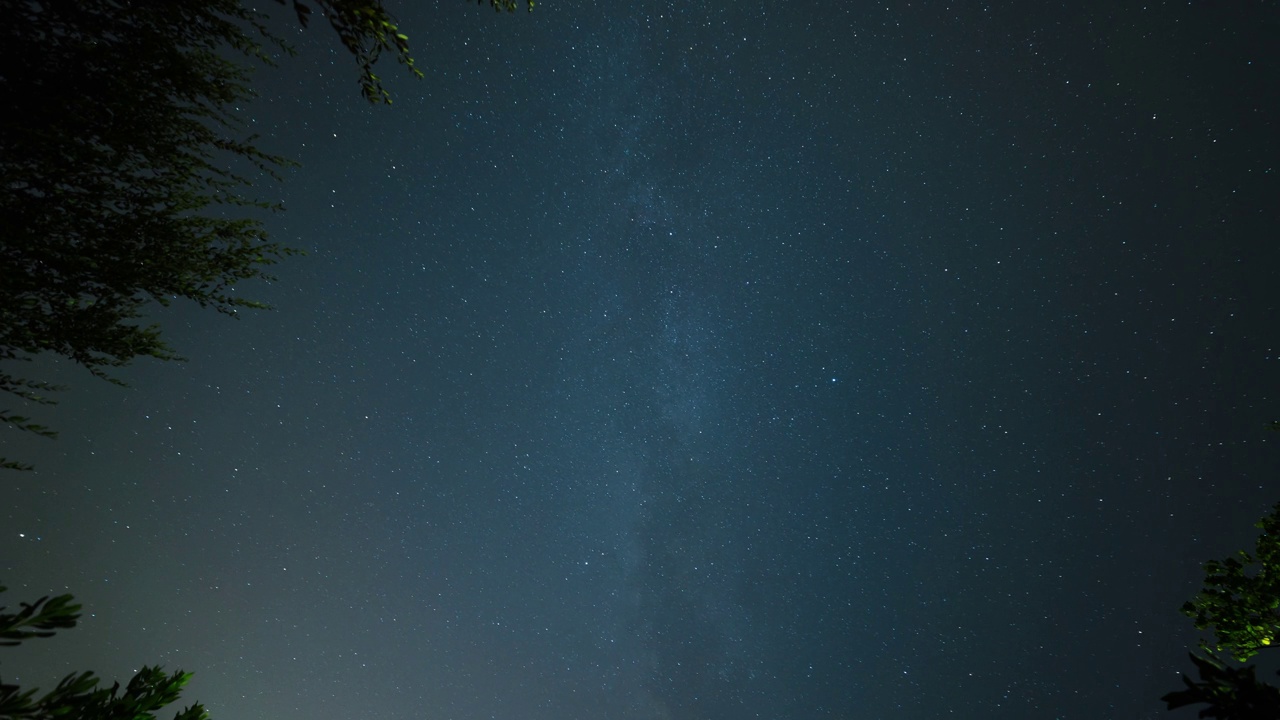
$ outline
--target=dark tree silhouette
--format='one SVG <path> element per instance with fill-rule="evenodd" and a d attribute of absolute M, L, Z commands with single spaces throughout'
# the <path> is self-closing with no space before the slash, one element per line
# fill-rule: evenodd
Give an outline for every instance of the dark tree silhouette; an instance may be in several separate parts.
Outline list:
<path fill-rule="evenodd" d="M 0 390 L 29 403 L 51 404 L 54 385 L 18 376 L 13 365 L 46 352 L 69 358 L 101 378 L 138 357 L 178 359 L 157 328 L 142 321 L 147 305 L 185 299 L 228 315 L 263 305 L 237 293 L 238 284 L 266 276 L 269 266 L 296 251 L 268 239 L 261 219 L 279 205 L 245 195 L 257 179 L 277 179 L 289 160 L 261 151 L 236 118 L 237 108 L 252 97 L 251 70 L 256 61 L 271 64 L 271 52 L 290 49 L 266 29 L 263 16 L 235 0 L 45 0 L 0 0 L 0 161 Z M 282 0 L 305 26 L 313 14 L 322 15 L 359 66 L 361 94 L 372 103 L 391 102 L 373 66 L 387 52 L 418 77 L 406 36 L 379 0 Z M 50 437 L 55 433 L 18 411 L 0 409 L 0 423 Z M 514 10 L 515 0 L 489 0 L 494 9 Z M 25 469 L 22 463 L 0 458 L 0 467 Z"/>
<path fill-rule="evenodd" d="M 1192 705 L 1207 704 L 1197 715 L 1202 718 L 1218 718 L 1222 720 L 1274 720 L 1280 717 L 1280 689 L 1257 680 L 1254 667 L 1233 668 L 1211 656 L 1191 654 L 1190 658 L 1197 668 L 1201 679 L 1194 681 L 1183 673 L 1184 690 L 1171 692 L 1162 697 L 1170 710 Z"/>
<path fill-rule="evenodd" d="M 0 720 L 65 720 L 69 718 L 80 720 L 154 720 L 157 712 L 177 701 L 183 688 L 193 674 L 179 671 L 167 675 L 160 667 L 143 667 L 132 679 L 122 693 L 120 684 L 116 683 L 110 688 L 99 687 L 99 679 L 91 672 L 70 673 L 53 690 L 42 694 L 35 688 L 26 689 L 0 681 Z M 15 614 L 6 613 L 0 605 L 0 646 L 16 646 L 29 639 L 52 637 L 57 630 L 75 627 L 81 606 L 75 604 L 71 595 L 41 598 L 33 603 L 21 603 L 21 610 Z M 205 720 L 209 715 L 201 705 L 194 704 L 177 713 L 174 720 Z"/>

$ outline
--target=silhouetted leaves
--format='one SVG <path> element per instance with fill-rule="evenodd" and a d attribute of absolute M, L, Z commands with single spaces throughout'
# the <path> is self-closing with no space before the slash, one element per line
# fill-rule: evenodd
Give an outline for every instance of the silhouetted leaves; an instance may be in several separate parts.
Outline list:
<path fill-rule="evenodd" d="M 410 51 L 407 35 L 401 31 L 398 23 L 379 0 L 313 0 L 315 4 L 337 34 L 341 43 L 355 58 L 360 70 L 360 82 L 362 97 L 373 103 L 391 104 L 391 96 L 384 88 L 380 77 L 372 71 L 384 51 L 393 54 L 398 62 L 417 78 L 423 78 L 424 74 L 416 67 Z M 281 3 L 291 2 L 301 24 L 306 28 L 311 14 L 311 8 L 301 0 L 276 0 Z M 516 0 L 487 0 L 495 10 L 513 12 L 517 6 Z M 533 0 L 527 0 L 527 9 L 533 11 Z"/>
<path fill-rule="evenodd" d="M 20 603 L 21 610 L 15 614 L 5 613 L 6 607 L 0 605 L 0 646 L 17 646 L 25 639 L 53 636 L 56 630 L 74 627 L 78 619 L 81 606 L 75 603 L 72 595 L 61 595 L 54 597 L 45 596 L 32 603 Z M 0 594 L 7 589 L 0 585 Z"/>
<path fill-rule="evenodd" d="M 140 323 L 145 307 L 184 298 L 229 315 L 261 304 L 237 295 L 236 283 L 265 276 L 265 268 L 293 251 L 267 239 L 259 211 L 278 207 L 241 194 L 259 179 L 276 177 L 289 161 L 257 149 L 251 136 L 243 141 L 237 107 L 252 98 L 248 67 L 228 59 L 227 48 L 251 58 L 267 59 L 259 17 L 232 0 L 191 3 L 153 3 L 83 0 L 73 3 L 30 3 L 11 0 L 0 3 L 0 91 L 7 109 L 0 119 L 0 214 L 6 220 L 0 234 L 0 361 L 24 361 L 44 352 L 60 355 L 111 381 L 109 371 L 140 357 L 177 359 L 155 326 Z M 0 372 L 0 389 L 29 402 L 49 404 L 54 386 Z M 52 437 L 53 431 L 16 412 L 4 411 L 0 417 L 8 426 Z M 2 467 L 22 467 L 20 463 L 0 459 Z"/>
<path fill-rule="evenodd" d="M 92 672 L 70 673 L 52 690 L 42 695 L 34 688 L 23 690 L 20 686 L 0 682 L 0 720 L 154 720 L 158 711 L 177 701 L 193 674 L 179 671 L 167 675 L 158 667 L 142 667 L 122 692 L 119 682 L 108 688 L 98 688 L 99 680 Z M 6 613 L 0 605 L 0 646 L 15 646 L 28 639 L 50 637 L 58 630 L 74 627 L 79 617 L 80 607 L 70 594 L 50 598 L 46 596 L 32 603 L 20 603 L 21 610 L 17 614 Z M 174 720 L 207 720 L 208 714 L 200 704 L 194 704 L 177 713 Z"/>
<path fill-rule="evenodd" d="M 1209 707 L 1199 710 L 1199 718 L 1218 718 L 1222 720 L 1274 720 L 1280 717 L 1280 688 L 1257 681 L 1254 667 L 1232 668 L 1210 656 L 1199 656 L 1191 653 L 1190 658 L 1199 670 L 1200 680 L 1194 681 L 1185 674 L 1181 675 L 1186 689 L 1169 693 L 1161 698 L 1167 705 L 1168 710 L 1204 703 Z"/>
<path fill-rule="evenodd" d="M 142 0 L 78 0 L 74 2 L 0 1 L 0 93 L 6 108 L 0 119 L 0 257 L 0 362 L 28 360 L 45 352 L 60 355 L 115 383 L 110 371 L 141 357 L 181 359 L 163 340 L 159 327 L 142 322 L 147 306 L 182 298 L 228 315 L 265 305 L 239 295 L 236 286 L 244 281 L 269 278 L 266 268 L 296 251 L 268 239 L 262 217 L 281 205 L 246 195 L 257 182 L 274 179 L 292 162 L 257 148 L 255 136 L 245 137 L 239 109 L 255 96 L 249 84 L 251 66 L 234 57 L 271 64 L 273 55 L 292 51 L 266 28 L 263 16 L 237 0 L 146 2 Z M 357 61 L 362 95 L 373 103 L 391 102 L 373 68 L 385 50 L 419 78 L 405 33 L 379 0 L 276 0 L 291 6 L 304 28 L 317 9 Z M 53 386 L 0 373 L 0 389 L 28 402 L 49 404 Z M 9 427 L 51 437 L 55 434 L 22 413 L 3 410 L 0 419 Z M 495 10 L 515 10 L 515 0 L 489 0 Z M 29 469 L 27 465 L 0 457 L 0 468 Z"/>

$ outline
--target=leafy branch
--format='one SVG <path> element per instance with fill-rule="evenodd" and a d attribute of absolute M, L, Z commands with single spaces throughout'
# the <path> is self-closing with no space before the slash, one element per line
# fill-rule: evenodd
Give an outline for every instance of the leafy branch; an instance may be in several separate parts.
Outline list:
<path fill-rule="evenodd" d="M 1280 631 L 1280 502 L 1269 514 L 1254 525 L 1262 530 L 1253 552 L 1239 551 L 1234 557 L 1206 562 L 1204 588 L 1195 598 L 1182 606 L 1181 611 L 1193 620 L 1198 630 L 1213 630 L 1216 642 L 1201 641 L 1201 648 L 1208 652 L 1226 652 L 1239 662 L 1247 661 L 1261 650 L 1272 645 Z"/>
<path fill-rule="evenodd" d="M 137 673 L 123 690 L 118 682 L 107 688 L 99 687 L 100 680 L 91 672 L 72 673 L 63 678 L 53 690 L 42 694 L 35 688 L 24 690 L 19 686 L 0 682 L 0 720 L 154 720 L 158 711 L 179 700 L 181 692 L 193 675 L 179 670 L 167 675 L 159 666 L 145 666 Z M 74 627 L 79 619 L 81 607 L 70 594 L 45 596 L 32 603 L 21 603 L 19 612 L 9 613 L 0 605 L 0 646 L 17 646 L 27 639 L 52 637 L 58 630 Z M 199 704 L 193 704 L 177 713 L 174 720 L 207 720 L 208 712 Z"/>

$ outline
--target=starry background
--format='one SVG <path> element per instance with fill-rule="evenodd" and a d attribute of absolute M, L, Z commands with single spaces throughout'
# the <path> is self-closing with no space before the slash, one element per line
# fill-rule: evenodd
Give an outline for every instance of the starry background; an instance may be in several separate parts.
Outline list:
<path fill-rule="evenodd" d="M 353 64 L 324 26 L 287 32 L 301 54 L 257 75 L 262 98 L 243 112 L 267 148 L 302 161 L 283 184 L 257 188 L 288 207 L 268 222 L 275 238 L 309 251 L 242 293 L 276 307 L 232 321 L 181 306 L 156 314 L 187 363 L 140 363 L 126 370 L 127 391 L 50 360 L 40 369 L 74 387 L 45 419 L 63 432 L 56 442 L 6 435 L 6 454 L 37 463 L 37 473 L 6 475 L 0 559 L 8 602 L 71 591 L 87 605 L 80 628 L 5 656 L 5 680 L 47 686 L 75 668 L 123 678 L 149 662 L 197 671 L 189 692 L 221 720 L 311 718 L 1159 718 L 1197 635 L 1176 608 L 1198 588 L 1200 562 L 1251 544 L 1254 522 L 1280 497 L 1271 421 L 1279 414 L 1276 307 L 1280 202 L 1280 14 L 1273 3 L 1097 4 L 1066 9 L 1024 4 L 553 2 L 509 16 L 446 0 L 394 6 L 427 80 L 382 67 L 396 104 L 376 109 L 359 100 Z"/>

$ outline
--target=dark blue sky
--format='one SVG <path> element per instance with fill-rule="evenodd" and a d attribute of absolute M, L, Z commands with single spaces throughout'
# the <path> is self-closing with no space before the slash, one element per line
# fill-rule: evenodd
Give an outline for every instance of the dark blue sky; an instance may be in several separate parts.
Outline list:
<path fill-rule="evenodd" d="M 89 608 L 83 626 L 5 662 L 5 681 L 45 684 L 77 667 L 124 677 L 146 662 L 197 671 L 190 691 L 220 720 L 359 717 L 674 720 L 857 718 L 1158 718 L 1197 635 L 1176 608 L 1198 589 L 1199 563 L 1250 543 L 1253 523 L 1277 499 L 1275 440 L 1263 426 L 1279 415 L 1276 304 L 1280 207 L 1280 16 L 1271 4 L 1148 4 L 1145 8 L 796 3 L 541 3 L 533 14 L 497 15 L 483 7 L 443 0 L 392 4 L 428 78 L 417 83 L 386 65 L 392 108 L 363 105 L 353 64 L 321 24 L 294 37 L 301 54 L 257 75 L 263 99 L 244 113 L 269 148 L 303 162 L 283 183 L 258 188 L 288 208 L 269 222 L 275 238 L 309 250 L 277 268 L 278 281 L 240 288 L 277 309 L 231 321 L 184 307 L 159 315 L 186 364 L 136 364 L 125 391 L 53 362 L 49 370 L 74 388 L 48 420 L 63 432 L 55 443 L 6 436 L 6 454 L 37 463 L 38 472 L 7 475 L 0 564 L 11 600 L 71 591 Z"/>

